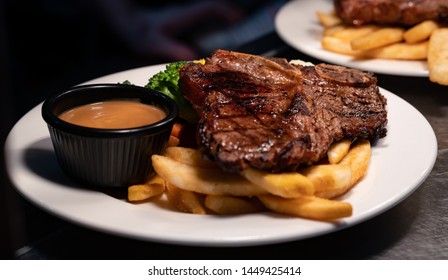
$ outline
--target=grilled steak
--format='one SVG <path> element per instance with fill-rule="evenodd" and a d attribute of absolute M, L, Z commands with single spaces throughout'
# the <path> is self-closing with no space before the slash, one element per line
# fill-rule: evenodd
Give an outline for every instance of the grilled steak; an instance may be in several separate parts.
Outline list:
<path fill-rule="evenodd" d="M 241 53 L 218 50 L 206 59 L 205 65 L 190 63 L 181 68 L 179 84 L 184 96 L 193 106 L 199 114 L 197 137 L 199 147 L 205 155 L 217 162 L 225 171 L 238 172 L 249 167 L 274 172 L 293 171 L 303 165 L 313 163 L 322 159 L 333 142 L 346 138 L 362 138 L 371 139 L 385 137 L 387 121 L 386 100 L 380 93 L 376 84 L 377 80 L 371 73 L 328 64 L 319 64 L 315 66 L 294 66 L 288 63 L 286 59 L 276 58 L 269 58 Z"/>
<path fill-rule="evenodd" d="M 372 23 L 379 24 L 396 25 L 411 26 L 426 20 L 433 20 L 448 23 L 448 0 L 334 0 L 334 4 L 337 15 L 347 24 L 359 26 L 357 25 Z"/>

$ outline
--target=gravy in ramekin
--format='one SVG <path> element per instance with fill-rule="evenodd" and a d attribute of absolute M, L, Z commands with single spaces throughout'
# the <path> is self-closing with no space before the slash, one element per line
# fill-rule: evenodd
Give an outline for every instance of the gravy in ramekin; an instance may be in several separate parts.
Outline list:
<path fill-rule="evenodd" d="M 153 105 L 145 104 L 132 100 L 109 100 L 107 101 L 88 104 L 76 107 L 66 111 L 59 115 L 59 118 L 67 122 L 77 125 L 87 127 L 105 129 L 124 129 L 145 126 L 159 121 L 166 117 L 166 113 L 161 109 Z"/>

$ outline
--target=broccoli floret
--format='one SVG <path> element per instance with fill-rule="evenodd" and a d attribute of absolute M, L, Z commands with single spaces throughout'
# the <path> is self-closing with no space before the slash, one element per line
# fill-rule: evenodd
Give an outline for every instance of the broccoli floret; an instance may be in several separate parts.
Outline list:
<path fill-rule="evenodd" d="M 197 114 L 194 110 L 191 105 L 181 94 L 178 82 L 179 80 L 179 69 L 188 62 L 184 61 L 178 61 L 171 63 L 167 64 L 165 70 L 159 72 L 154 75 L 148 79 L 148 83 L 145 87 L 162 93 L 168 96 L 174 100 L 177 104 L 180 112 L 179 113 L 180 117 L 191 123 L 197 123 Z"/>
<path fill-rule="evenodd" d="M 126 85 L 134 85 L 128 80 L 126 80 L 121 83 L 121 84 Z"/>

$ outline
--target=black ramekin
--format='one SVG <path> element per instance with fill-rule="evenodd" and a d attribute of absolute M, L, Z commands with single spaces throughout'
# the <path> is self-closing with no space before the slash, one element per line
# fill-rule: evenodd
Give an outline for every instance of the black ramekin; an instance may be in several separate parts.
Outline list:
<path fill-rule="evenodd" d="M 79 183 L 91 186 L 110 187 L 125 187 L 143 182 L 154 174 L 151 162 L 151 155 L 163 153 L 179 111 L 174 101 L 168 97 L 158 92 L 143 87 L 116 83 L 118 84 L 96 84 L 75 86 L 62 93 L 53 96 L 44 101 L 42 108 L 42 116 L 47 124 L 57 160 L 63 171 Z M 79 126 L 61 120 L 58 115 L 65 111 L 74 107 L 91 103 L 114 99 L 136 99 L 143 103 L 157 106 L 166 112 L 167 116 L 163 120 L 146 126 L 124 129 L 101 129 Z"/>

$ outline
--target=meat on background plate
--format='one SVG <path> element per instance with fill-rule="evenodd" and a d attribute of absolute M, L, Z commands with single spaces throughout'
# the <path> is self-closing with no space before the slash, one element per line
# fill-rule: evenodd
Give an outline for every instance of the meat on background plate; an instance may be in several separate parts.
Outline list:
<path fill-rule="evenodd" d="M 357 26 L 370 23 L 374 24 L 393 25 L 411 26 L 427 20 L 432 20 L 444 23 L 448 23 L 448 0 L 334 0 L 336 14 L 342 19 L 345 24 Z"/>

